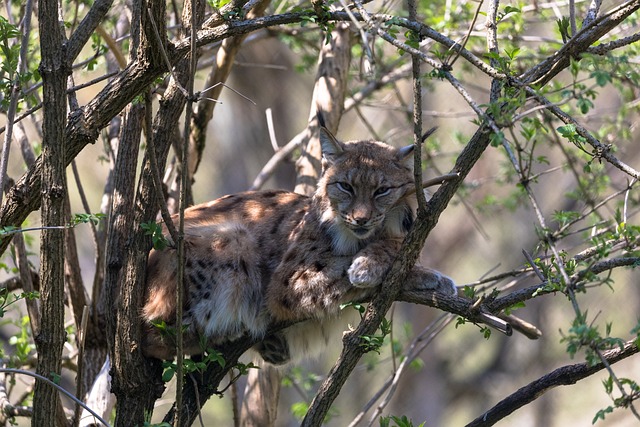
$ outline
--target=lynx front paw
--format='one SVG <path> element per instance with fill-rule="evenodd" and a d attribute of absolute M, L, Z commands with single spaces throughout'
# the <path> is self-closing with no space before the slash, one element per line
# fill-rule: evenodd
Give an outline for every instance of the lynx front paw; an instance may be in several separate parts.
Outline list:
<path fill-rule="evenodd" d="M 420 280 L 413 285 L 420 289 L 425 289 L 434 290 L 447 295 L 457 295 L 457 289 L 454 281 L 447 276 L 435 270 L 428 269 L 424 269 L 419 276 Z"/>
<path fill-rule="evenodd" d="M 458 291 L 455 283 L 452 279 L 447 276 L 440 274 L 440 285 L 436 289 L 436 290 L 448 295 L 453 295 L 453 296 L 457 295 Z"/>
<path fill-rule="evenodd" d="M 373 263 L 366 256 L 358 256 L 353 261 L 347 272 L 350 281 L 353 286 L 363 288 L 374 287 L 380 285 L 385 271 L 381 268 Z"/>

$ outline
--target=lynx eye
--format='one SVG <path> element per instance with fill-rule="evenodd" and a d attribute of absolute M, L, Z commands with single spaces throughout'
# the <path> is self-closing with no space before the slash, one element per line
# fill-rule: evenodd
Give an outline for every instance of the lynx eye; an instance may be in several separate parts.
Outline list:
<path fill-rule="evenodd" d="M 349 184 L 345 182 L 336 182 L 338 189 L 348 194 L 353 194 L 353 187 Z"/>
<path fill-rule="evenodd" d="M 380 187 L 374 191 L 374 197 L 380 197 L 388 195 L 390 193 L 391 189 L 390 187 Z"/>

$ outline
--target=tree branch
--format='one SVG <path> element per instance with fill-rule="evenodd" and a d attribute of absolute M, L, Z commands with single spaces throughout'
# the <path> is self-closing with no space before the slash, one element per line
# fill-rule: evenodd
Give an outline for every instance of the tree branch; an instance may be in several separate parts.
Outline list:
<path fill-rule="evenodd" d="M 41 262 L 41 287 L 40 291 L 41 311 L 40 331 L 34 338 L 38 354 L 37 374 L 50 379 L 61 374 L 61 365 L 62 353 L 65 340 L 64 319 L 64 230 L 55 228 L 65 224 L 64 203 L 67 192 L 64 151 L 66 142 L 64 136 L 66 117 L 66 92 L 67 78 L 72 71 L 64 60 L 63 33 L 58 21 L 58 0 L 45 0 L 38 3 L 41 62 L 39 70 L 43 80 L 43 133 L 40 178 L 44 184 L 41 191 L 31 197 L 38 199 L 42 198 L 41 221 L 45 228 L 41 234 L 40 258 Z M 67 421 L 59 397 L 54 387 L 39 379 L 35 384 L 33 403 L 33 425 L 44 426 L 64 425 Z"/>
<path fill-rule="evenodd" d="M 87 144 L 95 142 L 99 131 L 137 95 L 158 76 L 167 71 L 161 61 L 151 63 L 145 62 L 133 61 L 104 87 L 102 91 L 80 111 L 72 112 L 65 134 L 66 146 L 66 161 L 70 162 Z M 580 32 L 565 45 L 553 58 L 556 64 L 552 66 L 543 62 L 521 77 L 525 82 L 537 81 L 547 81 L 561 71 L 560 65 L 567 66 L 569 58 L 583 51 L 640 7 L 640 0 L 634 0 L 616 9 L 611 13 L 594 21 L 588 28 Z M 39 158 L 34 166 L 18 180 L 7 196 L 7 200 L 0 211 L 0 225 L 20 225 L 29 213 L 39 208 L 39 202 L 41 159 Z M 232 36 L 243 34 L 268 27 L 299 22 L 307 16 L 307 12 L 297 12 L 259 18 L 252 20 L 226 22 L 218 27 L 201 30 L 198 34 L 197 45 L 201 46 L 219 41 Z M 492 77 L 502 79 L 507 78 L 449 38 L 422 24 L 395 17 L 395 21 L 400 25 L 449 48 L 460 51 L 460 55 L 481 71 Z M 175 43 L 168 51 L 170 61 L 173 65 L 188 52 L 190 47 L 190 39 L 184 39 Z M 326 18 L 338 21 L 346 21 L 351 19 L 346 12 L 329 12 Z M 0 241 L 0 253 L 5 251 L 11 236 L 1 236 Z M 393 18 L 389 15 L 372 15 L 381 23 Z M 362 19 L 359 15 L 355 14 L 358 19 Z"/>
<path fill-rule="evenodd" d="M 594 365 L 583 363 L 564 366 L 528 384 L 501 401 L 488 411 L 471 422 L 465 427 L 484 427 L 493 425 L 518 409 L 532 402 L 553 388 L 563 385 L 571 385 L 596 373 L 605 368 L 605 364 L 601 362 Z M 639 349 L 635 342 L 631 341 L 624 344 L 624 348 L 611 350 L 602 354 L 609 364 L 613 364 L 638 353 Z"/>

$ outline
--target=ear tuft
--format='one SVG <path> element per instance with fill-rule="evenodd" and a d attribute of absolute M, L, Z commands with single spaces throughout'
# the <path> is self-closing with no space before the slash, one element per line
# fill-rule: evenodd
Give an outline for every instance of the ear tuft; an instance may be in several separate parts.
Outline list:
<path fill-rule="evenodd" d="M 317 122 L 318 120 L 319 127 L 326 128 L 324 117 L 319 107 L 318 108 L 316 114 Z"/>

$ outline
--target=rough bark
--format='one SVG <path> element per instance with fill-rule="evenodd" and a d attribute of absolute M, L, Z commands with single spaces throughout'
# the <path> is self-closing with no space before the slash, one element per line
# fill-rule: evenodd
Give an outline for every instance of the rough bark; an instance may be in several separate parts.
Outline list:
<path fill-rule="evenodd" d="M 141 202 L 139 197 L 134 200 L 137 157 L 144 111 L 141 105 L 130 105 L 125 116 L 116 167 L 116 179 L 114 191 L 114 202 L 110 224 L 105 290 L 110 306 L 115 308 L 108 318 L 107 326 L 112 364 L 112 390 L 117 399 L 115 426 L 142 425 L 152 411 L 155 400 L 162 394 L 163 385 L 160 379 L 160 362 L 145 359 L 140 351 L 141 329 L 139 315 L 144 283 L 144 268 L 150 244 L 149 239 L 140 228 L 140 224 L 154 218 L 147 211 L 155 212 L 155 204 L 152 199 Z M 146 2 L 134 3 L 132 27 L 133 39 L 133 53 L 140 64 L 161 63 L 160 49 L 165 49 L 166 40 L 158 40 L 154 26 L 161 35 L 165 35 L 164 26 L 164 2 L 152 2 L 147 9 Z M 147 187 L 142 187 L 142 191 L 153 192 L 153 185 L 147 181 Z M 141 219 L 146 215 L 149 219 Z"/>
<path fill-rule="evenodd" d="M 149 402 L 149 398 L 158 394 L 156 389 L 149 390 L 145 385 L 151 386 L 152 367 L 143 360 L 138 344 L 140 340 L 140 327 L 137 312 L 142 284 L 130 281 L 128 261 L 134 248 L 135 228 L 134 209 L 135 177 L 143 111 L 141 106 L 130 106 L 125 114 L 120 148 L 116 164 L 116 179 L 114 197 L 108 242 L 107 265 L 105 280 L 105 289 L 110 306 L 115 308 L 107 319 L 107 336 L 110 343 L 112 366 L 112 390 L 117 399 L 116 425 L 141 425 L 145 420 L 145 412 L 149 412 L 152 408 L 153 401 Z"/>
<path fill-rule="evenodd" d="M 64 318 L 64 230 L 56 228 L 65 225 L 65 216 L 64 203 L 67 191 L 65 169 L 66 82 L 71 70 L 64 61 L 63 34 L 57 19 L 58 0 L 46 0 L 39 3 L 39 24 L 42 61 L 39 68 L 43 81 L 43 134 L 41 164 L 41 178 L 42 182 L 41 193 L 42 203 L 41 216 L 44 229 L 41 235 L 41 285 L 40 289 L 41 307 L 41 328 L 35 339 L 38 356 L 38 364 L 36 373 L 55 381 L 61 374 L 62 349 L 65 341 Z M 40 381 L 36 381 L 34 393 L 34 410 L 33 425 L 42 426 L 52 426 L 67 423 L 56 389 Z"/>

